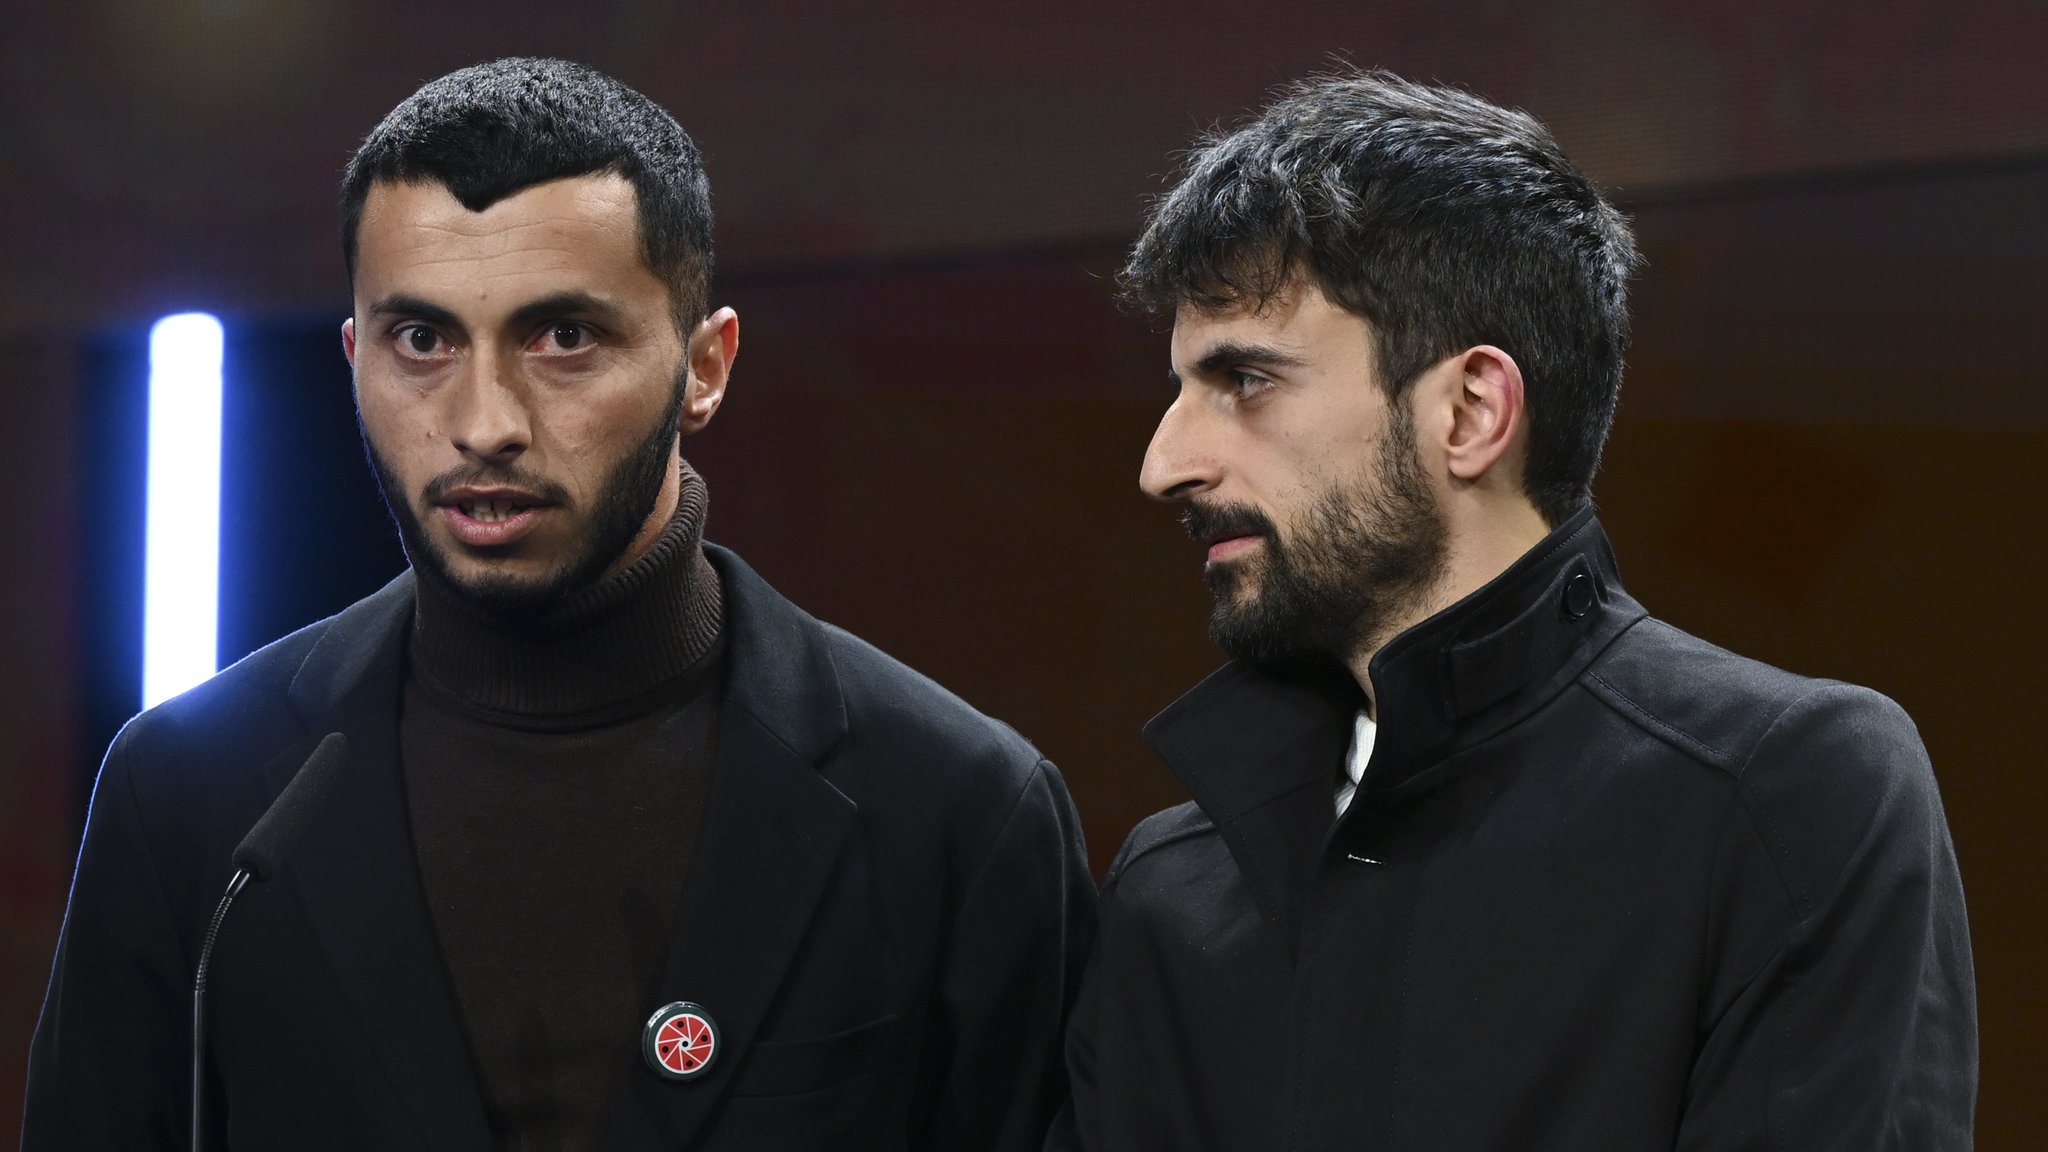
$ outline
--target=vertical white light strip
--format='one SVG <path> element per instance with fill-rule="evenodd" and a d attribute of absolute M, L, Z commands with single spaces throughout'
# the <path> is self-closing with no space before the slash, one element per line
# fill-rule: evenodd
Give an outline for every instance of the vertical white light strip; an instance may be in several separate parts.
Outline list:
<path fill-rule="evenodd" d="M 151 329 L 143 678 L 143 708 L 150 707 L 205 680 L 217 670 L 219 514 L 221 451 L 223 330 L 217 318 L 200 312 L 163 317 Z"/>

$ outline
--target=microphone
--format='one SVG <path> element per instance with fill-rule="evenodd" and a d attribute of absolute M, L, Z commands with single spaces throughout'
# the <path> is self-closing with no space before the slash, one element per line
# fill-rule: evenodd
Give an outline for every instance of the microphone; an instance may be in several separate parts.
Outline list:
<path fill-rule="evenodd" d="M 347 759 L 347 738 L 338 732 L 326 735 L 233 852 L 235 872 L 209 924 L 196 967 L 193 996 L 193 1029 L 190 1146 L 193 1152 L 202 1152 L 203 1133 L 204 1001 L 208 966 L 217 935 L 231 904 L 251 878 L 263 883 L 273 876 L 286 848 L 310 821 L 312 813 L 333 788 Z"/>

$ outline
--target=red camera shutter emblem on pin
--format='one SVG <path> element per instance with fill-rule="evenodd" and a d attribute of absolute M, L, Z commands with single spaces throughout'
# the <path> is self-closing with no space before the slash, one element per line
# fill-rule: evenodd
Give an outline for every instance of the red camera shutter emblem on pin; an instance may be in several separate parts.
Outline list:
<path fill-rule="evenodd" d="M 663 1006 L 649 1019 L 643 1031 L 643 1054 L 653 1071 L 667 1079 L 685 1081 L 701 1076 L 710 1068 L 716 1057 L 719 1041 L 716 1023 L 701 1006 L 684 1000 Z"/>

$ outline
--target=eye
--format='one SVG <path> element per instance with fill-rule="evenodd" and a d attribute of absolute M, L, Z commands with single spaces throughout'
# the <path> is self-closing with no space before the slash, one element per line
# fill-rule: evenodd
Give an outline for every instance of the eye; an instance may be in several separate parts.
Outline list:
<path fill-rule="evenodd" d="M 1230 389 L 1233 399 L 1241 403 L 1256 400 L 1273 387 L 1273 382 L 1267 378 L 1243 371 L 1231 372 L 1229 379 Z"/>
<path fill-rule="evenodd" d="M 576 352 L 588 347 L 594 343 L 594 334 L 589 327 L 581 323 L 566 321 L 550 323 L 536 336 L 530 347 L 535 352 Z"/>
<path fill-rule="evenodd" d="M 393 331 L 397 347 L 402 355 L 417 359 L 430 358 L 445 350 L 445 343 L 439 333 L 429 327 L 419 324 L 407 324 Z"/>

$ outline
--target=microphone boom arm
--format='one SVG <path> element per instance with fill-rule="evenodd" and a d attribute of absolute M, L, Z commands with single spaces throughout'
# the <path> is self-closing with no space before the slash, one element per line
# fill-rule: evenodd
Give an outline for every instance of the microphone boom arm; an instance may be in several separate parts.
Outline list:
<path fill-rule="evenodd" d="M 245 866 L 237 869 L 215 911 L 205 936 L 196 967 L 193 997 L 192 1073 L 191 1094 L 191 1150 L 199 1152 L 203 1149 L 203 1121 L 205 1046 L 204 1006 L 208 964 L 220 927 L 230 906 L 252 876 L 250 869 Z"/>

